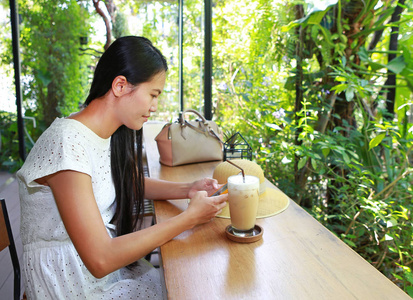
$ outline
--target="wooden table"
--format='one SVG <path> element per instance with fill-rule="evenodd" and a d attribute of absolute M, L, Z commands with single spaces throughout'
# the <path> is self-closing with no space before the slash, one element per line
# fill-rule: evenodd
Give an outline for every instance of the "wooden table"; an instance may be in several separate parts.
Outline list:
<path fill-rule="evenodd" d="M 184 232 L 160 248 L 161 262 L 161 269 L 164 275 L 166 297 L 172 299 L 301 299 L 411 299 L 409 296 L 301 208 L 291 200 L 289 207 L 282 213 L 271 217 L 257 220 L 257 224 L 264 228 L 263 240 L 249 244 L 241 244 L 230 241 L 225 234 L 225 227 L 231 223 L 229 219 L 216 218 L 209 223 Z M 159 156 L 154 138 L 162 127 L 162 123 L 146 123 L 144 127 L 144 137 L 149 174 L 153 178 L 183 182 L 212 176 L 213 170 L 219 162 L 213 162 L 174 167 L 160 165 Z M 156 222 L 162 222 L 182 212 L 187 206 L 187 200 L 154 201 Z M 269 186 L 275 187 L 268 182 Z"/>

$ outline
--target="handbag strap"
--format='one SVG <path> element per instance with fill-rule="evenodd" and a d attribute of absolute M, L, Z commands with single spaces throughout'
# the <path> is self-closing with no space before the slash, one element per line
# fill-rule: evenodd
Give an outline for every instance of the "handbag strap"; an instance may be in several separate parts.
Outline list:
<path fill-rule="evenodd" d="M 179 122 L 182 124 L 186 123 L 185 122 L 185 117 L 184 119 L 185 114 L 190 113 L 192 113 L 196 115 L 202 120 L 204 124 L 208 124 L 208 122 L 202 114 L 195 110 L 191 109 L 187 109 L 185 110 L 179 114 Z"/>
<path fill-rule="evenodd" d="M 217 139 L 220 143 L 224 144 L 217 133 L 216 133 L 210 125 L 209 121 L 207 121 L 203 115 L 197 111 L 192 109 L 187 109 L 185 110 L 179 114 L 179 122 L 183 128 L 184 127 L 187 126 L 196 131 L 203 134 L 208 135 L 208 134 L 212 136 Z M 185 120 L 184 117 L 186 113 L 192 113 L 196 115 L 201 119 L 203 127 L 206 130 L 202 130 L 194 126 Z"/>

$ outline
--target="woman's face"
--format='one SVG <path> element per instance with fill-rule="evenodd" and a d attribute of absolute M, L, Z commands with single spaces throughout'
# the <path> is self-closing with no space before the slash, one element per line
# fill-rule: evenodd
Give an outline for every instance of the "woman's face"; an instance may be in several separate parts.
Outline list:
<path fill-rule="evenodd" d="M 164 88 L 166 76 L 166 72 L 160 72 L 153 77 L 150 81 L 135 86 L 129 85 L 130 90 L 132 91 L 120 99 L 119 108 L 120 106 L 119 114 L 120 120 L 122 124 L 131 129 L 137 130 L 141 129 L 144 123 L 148 121 L 150 114 L 157 110 L 158 98 Z"/>

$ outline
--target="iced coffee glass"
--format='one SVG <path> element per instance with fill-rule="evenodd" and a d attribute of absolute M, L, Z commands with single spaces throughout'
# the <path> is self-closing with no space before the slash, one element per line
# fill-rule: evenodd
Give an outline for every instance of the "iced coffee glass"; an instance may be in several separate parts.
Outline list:
<path fill-rule="evenodd" d="M 253 235 L 256 219 L 259 196 L 259 178 L 255 176 L 247 175 L 244 178 L 241 174 L 228 177 L 228 190 L 229 198 L 228 198 L 232 231 L 235 236 L 246 237 Z"/>

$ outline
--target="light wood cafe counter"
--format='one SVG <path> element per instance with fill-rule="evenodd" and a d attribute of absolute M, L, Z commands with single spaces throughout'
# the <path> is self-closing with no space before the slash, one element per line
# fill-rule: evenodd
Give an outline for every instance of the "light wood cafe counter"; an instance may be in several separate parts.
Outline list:
<path fill-rule="evenodd" d="M 230 219 L 216 218 L 208 223 L 184 232 L 160 248 L 160 268 L 164 276 L 164 293 L 167 298 L 180 300 L 189 299 L 361 299 L 411 299 L 410 297 L 294 202 L 291 199 L 288 208 L 280 214 L 267 218 L 257 219 L 257 224 L 264 228 L 263 239 L 249 244 L 233 242 L 226 237 L 225 229 L 230 223 Z M 191 181 L 206 177 L 212 177 L 214 169 L 220 162 L 212 162 L 173 167 L 168 167 L 160 164 L 158 151 L 154 138 L 162 127 L 162 123 L 149 122 L 144 125 L 144 142 L 147 158 L 148 169 L 150 177 L 181 182 Z M 154 201 L 155 219 L 158 224 L 184 211 L 187 206 L 187 199 L 168 201 Z M 275 188 L 271 183 L 267 182 L 268 186 Z"/>

